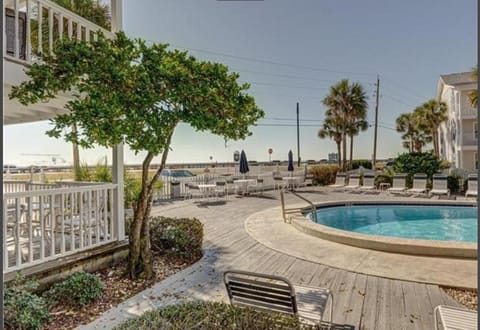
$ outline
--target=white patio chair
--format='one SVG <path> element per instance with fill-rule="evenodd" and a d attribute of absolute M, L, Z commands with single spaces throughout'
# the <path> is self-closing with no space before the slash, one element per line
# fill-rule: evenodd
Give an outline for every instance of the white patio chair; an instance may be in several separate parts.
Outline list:
<path fill-rule="evenodd" d="M 402 174 L 398 173 L 400 174 L 395 174 L 393 177 L 392 187 L 387 189 L 388 192 L 391 193 L 403 193 L 406 189 L 406 174 Z"/>
<path fill-rule="evenodd" d="M 477 197 L 478 195 L 478 175 L 476 174 L 470 174 L 469 176 L 468 174 L 467 185 L 467 190 L 465 196 L 465 197 L 472 196 Z"/>
<path fill-rule="evenodd" d="M 336 175 L 335 183 L 331 185 L 330 185 L 327 187 L 334 188 L 341 188 L 345 187 L 346 183 L 347 175 L 346 173 L 338 172 Z"/>
<path fill-rule="evenodd" d="M 418 173 L 413 175 L 413 187 L 411 188 L 406 191 L 412 193 L 416 194 L 420 194 L 428 192 L 427 185 L 427 175 L 422 173 Z"/>
<path fill-rule="evenodd" d="M 352 190 L 360 188 L 360 175 L 355 174 L 350 176 L 348 185 L 345 186 L 345 189 L 348 190 Z"/>
<path fill-rule="evenodd" d="M 227 189 L 227 183 L 224 181 L 217 181 L 216 184 L 214 191 L 217 198 L 221 196 L 223 196 L 226 200 L 227 196 L 227 192 L 226 187 Z"/>
<path fill-rule="evenodd" d="M 374 183 L 375 179 L 375 175 L 370 174 L 366 174 L 363 178 L 363 184 L 360 188 L 360 190 L 366 191 L 367 190 L 373 190 L 375 189 L 375 185 Z"/>
<path fill-rule="evenodd" d="M 263 195 L 264 187 L 264 179 L 262 178 L 257 178 L 255 182 L 256 183 L 250 184 L 247 187 L 247 192 L 249 193 L 254 192 Z"/>
<path fill-rule="evenodd" d="M 450 306 L 443 305 L 435 306 L 434 313 L 434 318 L 435 330 L 443 329 L 444 330 L 477 330 L 477 325 L 478 319 L 476 311 L 472 311 L 467 309 Z M 439 328 L 439 323 L 441 324 L 442 328 Z"/>
<path fill-rule="evenodd" d="M 445 195 L 450 196 L 450 191 L 448 188 L 447 182 L 447 177 L 448 176 L 444 175 L 435 174 L 434 176 L 433 174 L 432 190 L 430 190 L 429 194 L 430 196 L 437 195 Z"/>

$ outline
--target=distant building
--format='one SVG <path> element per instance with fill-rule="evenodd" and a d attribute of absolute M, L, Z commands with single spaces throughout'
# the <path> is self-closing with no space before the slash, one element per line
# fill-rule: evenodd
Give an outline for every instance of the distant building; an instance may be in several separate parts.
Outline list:
<path fill-rule="evenodd" d="M 328 156 L 328 161 L 331 162 L 338 162 L 338 153 L 329 153 Z"/>
<path fill-rule="evenodd" d="M 436 100 L 446 102 L 448 109 L 447 121 L 443 123 L 439 129 L 440 149 L 440 158 L 447 161 L 454 167 L 472 171 L 478 169 L 478 148 L 477 144 L 478 138 L 478 128 L 477 130 L 478 115 L 477 110 L 469 102 L 468 95 L 470 91 L 477 89 L 477 84 L 469 72 L 441 75 L 437 87 Z"/>

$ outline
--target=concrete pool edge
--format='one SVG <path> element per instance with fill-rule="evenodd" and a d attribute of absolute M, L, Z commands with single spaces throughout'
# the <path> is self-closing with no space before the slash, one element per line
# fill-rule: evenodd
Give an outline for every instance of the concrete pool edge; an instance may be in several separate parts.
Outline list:
<path fill-rule="evenodd" d="M 316 223 L 308 219 L 304 215 L 305 212 L 309 212 L 310 208 L 305 208 L 297 213 L 290 214 L 290 220 L 292 225 L 298 230 L 310 235 L 323 239 L 343 244 L 369 249 L 388 252 L 416 255 L 448 257 L 460 258 L 477 259 L 477 244 L 473 243 L 427 240 L 402 238 L 361 234 L 342 230 Z M 471 206 L 476 207 L 476 203 L 468 202 L 436 201 L 397 201 L 393 200 L 377 201 L 360 201 L 345 201 L 316 203 L 316 207 L 329 207 L 351 205 L 410 205 L 433 206 L 437 205 L 448 206 Z"/>
<path fill-rule="evenodd" d="M 247 233 L 259 243 L 269 248 L 284 254 L 307 261 L 362 274 L 400 280 L 460 288 L 477 289 L 477 261 L 471 259 L 419 256 L 386 252 L 361 248 L 321 239 L 301 232 L 283 221 L 280 207 L 274 207 L 253 214 L 246 219 L 244 226 Z M 305 203 L 294 206 L 303 207 Z"/>

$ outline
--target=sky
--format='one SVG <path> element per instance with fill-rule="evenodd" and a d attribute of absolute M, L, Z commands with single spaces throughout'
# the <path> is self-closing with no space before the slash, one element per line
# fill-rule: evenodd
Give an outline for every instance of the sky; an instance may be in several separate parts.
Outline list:
<path fill-rule="evenodd" d="M 400 136 L 395 130 L 395 120 L 401 113 L 410 112 L 417 106 L 434 97 L 440 75 L 468 71 L 477 63 L 477 2 L 473 0 L 450 1 L 336 0 L 275 0 L 253 1 L 183 0 L 140 0 L 124 2 L 124 29 L 129 36 L 142 38 L 150 42 L 167 43 L 172 47 L 188 51 L 198 59 L 221 62 L 240 75 L 240 81 L 252 84 L 249 91 L 266 115 L 251 130 L 253 135 L 242 141 L 224 141 L 222 137 L 195 131 L 186 124 L 180 124 L 176 129 L 168 159 L 170 163 L 191 162 L 232 161 L 234 151 L 244 149 L 249 160 L 268 160 L 267 148 L 273 148 L 272 159 L 286 159 L 290 148 L 297 159 L 296 102 L 300 104 L 300 155 L 303 160 L 327 158 L 329 152 L 336 152 L 336 144 L 330 139 L 318 139 L 317 134 L 324 117 L 325 108 L 321 102 L 328 92 L 330 86 L 345 78 L 363 84 L 368 96 L 368 121 L 373 125 L 375 116 L 375 83 L 378 74 L 380 78 L 379 117 L 377 158 L 391 158 L 403 151 Z M 27 165 L 42 158 L 22 154 L 54 153 L 71 162 L 72 157 L 71 146 L 63 141 L 47 137 L 43 134 L 49 126 L 48 122 L 32 123 L 4 127 L 4 163 Z M 371 159 L 373 151 L 373 126 L 354 139 L 354 157 Z M 93 164 L 103 157 L 111 158 L 111 150 L 97 148 L 92 150 L 81 150 L 81 161 Z M 126 148 L 124 161 L 128 164 L 140 164 L 145 154 L 136 155 Z"/>

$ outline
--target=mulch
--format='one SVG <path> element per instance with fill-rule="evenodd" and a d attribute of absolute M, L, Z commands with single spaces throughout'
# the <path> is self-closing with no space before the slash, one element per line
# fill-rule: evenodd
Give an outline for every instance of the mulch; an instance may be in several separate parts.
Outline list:
<path fill-rule="evenodd" d="M 94 302 L 84 307 L 59 305 L 50 309 L 51 318 L 51 322 L 41 329 L 73 329 L 78 326 L 89 323 L 108 310 L 118 305 L 127 299 L 159 282 L 193 264 L 196 260 L 188 263 L 159 255 L 155 255 L 153 259 L 155 275 L 152 279 L 146 280 L 141 279 L 132 281 L 125 275 L 127 265 L 126 260 L 120 263 L 103 270 L 96 272 L 100 277 L 104 285 L 102 296 Z"/>
<path fill-rule="evenodd" d="M 443 290 L 455 300 L 469 309 L 477 311 L 478 307 L 478 291 L 476 290 L 459 289 L 453 288 L 442 287 Z"/>

